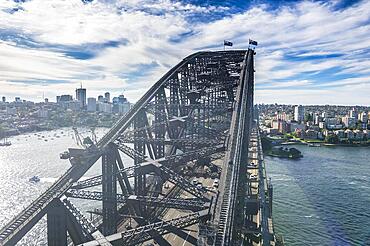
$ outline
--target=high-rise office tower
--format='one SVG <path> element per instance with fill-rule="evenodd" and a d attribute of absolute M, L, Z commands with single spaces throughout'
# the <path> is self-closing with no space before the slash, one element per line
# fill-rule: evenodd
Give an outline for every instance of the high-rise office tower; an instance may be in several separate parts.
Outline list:
<path fill-rule="evenodd" d="M 104 98 L 102 95 L 99 95 L 98 98 L 98 102 L 104 102 L 105 99 Z"/>
<path fill-rule="evenodd" d="M 110 94 L 111 93 L 107 92 L 103 95 L 105 96 L 105 101 L 109 103 L 110 101 Z"/>
<path fill-rule="evenodd" d="M 77 102 L 78 100 L 81 104 L 81 106 L 83 109 L 86 105 L 86 90 L 84 87 L 83 89 L 81 84 L 81 87 L 82 88 L 77 88 L 76 91 L 76 96 Z"/>

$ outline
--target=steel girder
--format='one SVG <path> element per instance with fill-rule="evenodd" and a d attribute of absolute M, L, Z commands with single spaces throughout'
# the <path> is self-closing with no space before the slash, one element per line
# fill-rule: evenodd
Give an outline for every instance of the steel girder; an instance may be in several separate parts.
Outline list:
<path fill-rule="evenodd" d="M 117 194 L 116 199 L 118 203 L 131 203 L 135 205 L 140 204 L 150 206 L 158 206 L 183 210 L 200 211 L 209 208 L 210 204 L 207 202 L 200 199 L 190 198 L 185 199 L 181 198 L 177 198 L 155 197 L 145 196 L 127 195 Z M 103 200 L 103 196 L 102 192 L 81 190 L 70 189 L 66 194 L 67 197 L 85 199 L 92 200 L 101 201 Z"/>
<path fill-rule="evenodd" d="M 140 243 L 144 242 L 152 238 L 150 232 L 156 231 L 158 234 L 163 235 L 169 233 L 169 229 L 173 227 L 180 228 L 185 228 L 197 223 L 203 220 L 207 220 L 209 217 L 208 211 L 200 211 L 166 221 L 161 221 L 150 224 L 132 229 L 124 232 L 114 234 L 106 237 L 108 241 L 115 244 L 130 245 L 136 245 Z M 96 246 L 100 245 L 98 241 L 94 240 L 83 244 L 85 246 Z"/>
<path fill-rule="evenodd" d="M 136 166 L 130 167 L 119 171 L 119 173 L 126 173 L 128 178 L 135 176 L 136 170 L 140 170 L 140 173 L 152 173 L 156 174 L 166 180 L 168 180 L 172 183 L 178 186 L 189 193 L 197 197 L 206 200 L 210 200 L 203 195 L 207 192 L 204 188 L 199 188 L 191 183 L 185 178 L 163 165 L 156 163 L 148 162 L 146 163 L 142 163 Z M 72 188 L 77 189 L 87 188 L 99 185 L 103 182 L 102 181 L 101 176 L 97 176 L 83 181 L 80 181 Z M 89 198 L 93 200 L 93 197 Z M 65 193 L 68 194 L 68 192 Z"/>

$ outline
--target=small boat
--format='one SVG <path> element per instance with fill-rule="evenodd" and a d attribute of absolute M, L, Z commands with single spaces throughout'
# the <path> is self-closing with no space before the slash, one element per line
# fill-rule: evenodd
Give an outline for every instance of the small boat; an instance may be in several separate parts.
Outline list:
<path fill-rule="evenodd" d="M 309 143 L 308 146 L 311 147 L 319 147 L 322 145 L 319 143 Z"/>
<path fill-rule="evenodd" d="M 7 137 L 6 136 L 4 137 L 2 142 L 0 142 L 0 146 L 11 146 L 11 142 L 7 140 Z"/>
<path fill-rule="evenodd" d="M 3 141 L 5 142 L 0 143 L 0 146 L 11 146 L 11 142 L 7 141 Z"/>
<path fill-rule="evenodd" d="M 69 153 L 70 152 L 66 151 L 62 153 L 60 153 L 60 159 L 69 159 L 70 157 Z"/>
<path fill-rule="evenodd" d="M 40 181 L 40 178 L 38 176 L 34 176 L 30 178 L 29 181 L 29 182 L 36 183 Z"/>

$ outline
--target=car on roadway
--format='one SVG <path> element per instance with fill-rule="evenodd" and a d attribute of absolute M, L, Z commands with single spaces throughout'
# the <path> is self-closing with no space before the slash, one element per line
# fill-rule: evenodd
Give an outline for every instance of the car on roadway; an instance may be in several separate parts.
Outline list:
<path fill-rule="evenodd" d="M 217 188 L 219 185 L 219 179 L 215 179 L 212 186 Z"/>

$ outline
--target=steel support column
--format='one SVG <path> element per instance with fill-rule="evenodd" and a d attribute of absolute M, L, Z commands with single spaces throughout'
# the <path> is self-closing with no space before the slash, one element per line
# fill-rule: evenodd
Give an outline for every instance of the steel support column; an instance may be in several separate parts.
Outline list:
<path fill-rule="evenodd" d="M 103 199 L 102 203 L 103 223 L 102 232 L 104 235 L 108 235 L 112 234 L 116 232 L 117 207 L 117 198 L 116 193 L 117 195 L 116 176 L 116 169 L 117 171 L 115 160 L 116 162 L 116 156 L 113 148 L 110 144 L 106 149 L 105 153 L 102 156 L 102 193 Z"/>
<path fill-rule="evenodd" d="M 65 209 L 63 205 L 60 201 L 58 198 L 54 199 L 53 203 L 47 214 L 47 232 L 48 245 L 51 246 L 63 246 L 67 245 L 67 218 Z"/>

